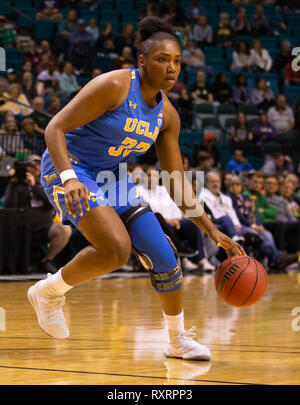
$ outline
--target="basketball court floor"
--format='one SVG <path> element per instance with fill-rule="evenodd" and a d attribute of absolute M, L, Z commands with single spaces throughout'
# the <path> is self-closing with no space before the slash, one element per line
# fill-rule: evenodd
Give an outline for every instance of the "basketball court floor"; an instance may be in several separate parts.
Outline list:
<path fill-rule="evenodd" d="M 292 273 L 283 275 L 269 275 L 267 291 L 262 299 L 253 306 L 239 309 L 226 304 L 216 295 L 213 276 L 186 276 L 184 287 L 186 330 L 196 325 L 197 340 L 210 348 L 213 357 L 210 362 L 193 362 L 164 358 L 163 347 L 167 337 L 158 300 L 147 277 L 104 277 L 72 289 L 66 296 L 65 312 L 70 328 L 70 338 L 60 341 L 51 338 L 39 329 L 35 314 L 26 297 L 27 290 L 36 281 L 0 281 L 0 385 L 186 385 L 279 384 L 300 385 L 300 274 Z"/>

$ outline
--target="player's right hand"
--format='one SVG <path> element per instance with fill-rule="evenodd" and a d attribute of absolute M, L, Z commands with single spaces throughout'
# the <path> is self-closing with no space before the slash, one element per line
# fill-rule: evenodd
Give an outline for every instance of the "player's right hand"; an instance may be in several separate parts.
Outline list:
<path fill-rule="evenodd" d="M 81 216 L 83 215 L 83 205 L 88 212 L 90 208 L 88 203 L 89 192 L 88 188 L 77 179 L 75 178 L 71 178 L 64 183 L 65 193 L 65 205 L 68 212 L 71 216 L 72 215 L 75 219 L 76 215 L 75 207 L 77 207 L 78 214 Z"/>

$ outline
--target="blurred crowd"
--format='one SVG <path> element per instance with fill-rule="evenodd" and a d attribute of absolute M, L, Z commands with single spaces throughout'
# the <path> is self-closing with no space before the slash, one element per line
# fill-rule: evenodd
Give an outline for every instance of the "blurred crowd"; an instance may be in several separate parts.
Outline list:
<path fill-rule="evenodd" d="M 243 0 L 224 1 L 127 0 L 128 8 L 140 18 L 149 15 L 158 16 L 171 23 L 182 49 L 182 70 L 178 81 L 167 95 L 180 114 L 182 130 L 180 142 L 185 170 L 205 172 L 205 186 L 200 188 L 195 175 L 193 186 L 210 217 L 221 230 L 244 245 L 247 251 L 263 260 L 269 271 L 286 271 L 287 266 L 297 263 L 300 246 L 299 140 L 300 120 L 300 103 L 296 88 L 300 83 L 300 72 L 292 68 L 292 49 L 299 45 L 297 37 L 300 19 L 300 1 L 269 0 L 252 2 Z M 46 146 L 43 134 L 49 121 L 88 81 L 109 70 L 137 66 L 137 50 L 134 46 L 138 19 L 124 20 L 125 8 L 120 14 L 116 23 L 107 17 L 107 2 L 111 5 L 112 16 L 117 13 L 119 0 L 108 2 L 97 0 L 28 0 L 34 10 L 34 22 L 50 21 L 54 28 L 49 38 L 37 37 L 34 25 L 27 27 L 19 24 L 18 12 L 0 16 L 0 44 L 12 58 L 7 58 L 7 70 L 0 73 L 0 156 L 3 162 L 11 158 L 11 165 L 1 168 L 2 184 L 0 194 L 1 208 L 30 208 L 40 213 L 33 220 L 32 228 L 47 248 L 40 264 L 41 271 L 55 271 L 55 257 L 68 245 L 75 231 L 72 227 L 63 227 L 58 221 L 39 184 L 40 158 Z M 187 219 L 169 198 L 159 179 L 159 164 L 153 147 L 147 153 L 130 164 L 130 171 L 134 176 L 143 170 L 149 181 L 136 181 L 141 193 L 151 206 L 164 230 L 173 240 L 181 257 L 184 271 L 213 271 L 224 258 L 224 253 L 211 244 L 207 237 Z M 141 269 L 133 256 L 126 268 L 132 271 Z M 166 208 L 160 199 L 168 201 Z M 3 178 L 7 169 L 6 185 Z"/>

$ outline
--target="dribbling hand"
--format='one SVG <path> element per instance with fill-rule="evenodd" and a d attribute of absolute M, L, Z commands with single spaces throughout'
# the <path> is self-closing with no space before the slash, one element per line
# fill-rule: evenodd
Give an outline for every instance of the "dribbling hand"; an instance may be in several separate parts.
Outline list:
<path fill-rule="evenodd" d="M 65 191 L 65 205 L 68 212 L 71 216 L 72 214 L 75 219 L 76 215 L 75 206 L 77 207 L 77 211 L 81 217 L 83 214 L 82 202 L 88 212 L 90 208 L 88 200 L 89 192 L 88 188 L 77 179 L 73 178 L 68 180 L 64 183 Z M 80 199 L 83 200 L 81 203 Z"/>
<path fill-rule="evenodd" d="M 209 237 L 216 246 L 221 247 L 226 251 L 228 257 L 238 255 L 247 255 L 242 246 L 237 243 L 227 236 L 218 230 L 216 229 L 211 231 L 208 235 Z"/>

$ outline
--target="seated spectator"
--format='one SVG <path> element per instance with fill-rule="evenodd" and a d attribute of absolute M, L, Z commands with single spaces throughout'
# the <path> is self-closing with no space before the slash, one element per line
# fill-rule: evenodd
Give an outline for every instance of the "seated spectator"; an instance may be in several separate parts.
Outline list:
<path fill-rule="evenodd" d="M 233 62 L 231 66 L 231 71 L 235 73 L 239 73 L 243 71 L 247 71 L 251 68 L 252 62 L 252 58 L 250 50 L 248 43 L 244 41 L 240 41 L 235 49 L 232 54 L 232 58 Z"/>
<path fill-rule="evenodd" d="M 34 78 L 32 73 L 30 72 L 24 72 L 22 76 L 21 83 L 21 88 L 23 93 L 26 97 L 28 100 L 30 104 L 34 98 L 38 95 L 36 86 Z"/>
<path fill-rule="evenodd" d="M 233 157 L 227 164 L 225 170 L 226 172 L 230 172 L 234 174 L 238 175 L 242 172 L 249 172 L 254 171 L 253 167 L 244 156 L 243 151 L 239 149 L 235 149 L 233 156 Z"/>
<path fill-rule="evenodd" d="M 245 8 L 241 7 L 238 11 L 237 13 L 237 17 L 232 20 L 231 25 L 234 30 L 236 35 L 239 36 L 247 36 L 251 35 L 251 24 L 249 20 L 247 18 L 247 13 Z"/>
<path fill-rule="evenodd" d="M 251 22 L 251 32 L 257 36 L 257 37 L 264 36 L 270 36 L 273 34 L 270 21 L 264 14 L 264 10 L 263 5 L 259 4 L 257 5 L 256 6 L 256 11 L 255 16 L 251 19 L 250 24 Z"/>
<path fill-rule="evenodd" d="M 189 5 L 185 7 L 184 11 L 185 19 L 189 24 L 195 24 L 198 20 L 201 15 L 206 15 L 206 12 L 205 7 L 204 7 L 200 5 L 198 0 L 192 0 Z"/>
<path fill-rule="evenodd" d="M 234 46 L 235 38 L 235 33 L 233 29 L 230 25 L 230 18 L 228 13 L 221 13 L 220 16 L 220 21 L 214 30 L 214 41 L 217 46 L 226 47 L 232 47 Z"/>
<path fill-rule="evenodd" d="M 287 63 L 284 69 L 284 81 L 285 85 L 300 85 L 300 71 L 297 71 L 293 69 L 292 62 L 288 62 L 290 63 Z"/>
<path fill-rule="evenodd" d="M 235 241 L 243 241 L 244 239 L 239 235 L 241 231 L 241 224 L 233 208 L 232 201 L 230 197 L 221 192 L 221 178 L 219 173 L 214 171 L 209 171 L 206 176 L 205 186 L 200 194 L 201 199 L 205 202 L 206 210 L 212 221 L 220 231 L 230 237 Z"/>
<path fill-rule="evenodd" d="M 284 94 L 279 94 L 276 99 L 276 106 L 270 107 L 267 113 L 269 121 L 274 127 L 278 135 L 279 134 L 286 134 L 292 131 L 295 125 L 295 121 L 293 111 L 286 103 L 286 98 Z"/>
<path fill-rule="evenodd" d="M 44 131 L 51 118 L 52 117 L 48 115 L 45 110 L 45 102 L 43 98 L 38 96 L 34 98 L 32 104 L 33 112 L 29 115 L 26 117 L 31 118 L 32 118 L 36 125 L 35 127 L 36 131 L 43 135 L 44 135 Z"/>
<path fill-rule="evenodd" d="M 59 112 L 61 108 L 61 102 L 60 97 L 54 96 L 51 97 L 49 108 L 48 106 L 47 111 L 47 113 L 52 116 L 53 116 Z"/>
<path fill-rule="evenodd" d="M 42 40 L 37 50 L 40 59 L 40 61 L 43 55 L 47 55 L 49 61 L 55 63 L 53 64 L 57 64 L 57 59 L 53 52 L 52 52 L 49 41 L 47 40 Z"/>
<path fill-rule="evenodd" d="M 294 183 L 286 178 L 280 191 L 280 195 L 287 201 L 289 210 L 290 210 L 291 214 L 295 216 L 299 222 L 300 216 L 300 197 L 298 197 L 295 193 L 295 188 Z"/>
<path fill-rule="evenodd" d="M 210 90 L 210 88 L 206 81 L 206 74 L 204 70 L 200 69 L 197 72 L 197 81 L 189 87 L 189 91 L 194 102 L 199 103 L 206 103 L 210 104 L 214 102 L 213 96 Z"/>
<path fill-rule="evenodd" d="M 42 54 L 41 57 L 40 61 L 37 65 L 35 69 L 36 74 L 37 76 L 43 71 L 48 69 L 49 62 L 50 63 L 51 63 L 56 66 L 56 65 L 57 64 L 50 61 L 50 56 L 47 54 Z"/>
<path fill-rule="evenodd" d="M 98 22 L 96 18 L 91 18 L 89 22 L 89 24 L 86 28 L 86 31 L 90 33 L 93 39 L 93 43 L 97 43 L 96 42 L 99 37 L 100 33 L 98 25 Z"/>
<path fill-rule="evenodd" d="M 36 130 L 36 125 L 32 118 L 25 118 L 22 123 L 22 125 L 21 136 L 24 143 L 25 148 L 29 151 L 30 154 L 33 154 L 42 155 L 42 154 L 46 148 L 44 138 L 42 134 Z"/>
<path fill-rule="evenodd" d="M 5 156 L 9 155 L 10 156 L 14 157 L 18 154 L 23 154 L 28 152 L 25 147 L 24 143 L 19 130 L 15 116 L 8 110 L 4 116 L 0 131 L 0 146 L 1 154 Z"/>
<path fill-rule="evenodd" d="M 231 126 L 228 130 L 229 143 L 231 148 L 231 150 L 240 149 L 249 154 L 253 151 L 254 145 L 254 139 L 252 130 L 251 126 L 247 120 L 245 113 L 239 112 L 237 115 L 237 119 L 234 125 Z"/>
<path fill-rule="evenodd" d="M 193 29 L 193 35 L 194 39 L 199 47 L 203 49 L 205 46 L 209 46 L 212 45 L 213 39 L 213 31 L 212 27 L 208 24 L 207 17 L 206 15 L 200 15 Z"/>
<path fill-rule="evenodd" d="M 231 103 L 233 102 L 232 93 L 232 87 L 228 84 L 227 79 L 227 77 L 225 73 L 218 73 L 215 80 L 211 85 L 210 90 L 213 96 L 214 101 L 220 103 L 220 104 Z"/>
<path fill-rule="evenodd" d="M 195 226 L 191 220 L 184 217 L 181 211 L 171 198 L 166 188 L 159 185 L 159 173 L 155 168 L 149 167 L 147 171 L 147 176 L 148 180 L 146 185 L 139 187 L 140 194 L 146 202 L 148 202 L 152 210 L 156 215 L 165 233 L 170 236 L 178 251 L 179 256 L 193 256 L 198 265 L 203 266 L 203 270 L 214 270 L 214 266 L 212 266 L 204 256 L 202 236 L 200 229 L 196 226 Z M 184 240 L 188 241 L 187 248 L 184 244 Z M 186 265 L 186 259 L 183 262 L 183 269 Z M 192 267 L 190 263 L 187 264 Z"/>
<path fill-rule="evenodd" d="M 251 70 L 255 72 L 270 72 L 272 65 L 273 62 L 268 50 L 264 48 L 262 48 L 261 40 L 259 39 L 254 39 L 253 42 L 253 47 L 250 54 L 251 56 Z"/>
<path fill-rule="evenodd" d="M 56 93 L 59 89 L 59 81 L 61 76 L 60 72 L 56 69 L 56 67 L 53 62 L 49 62 L 46 69 L 41 72 L 37 77 L 37 90 L 39 95 L 42 95 L 46 97 L 50 97 Z"/>
<path fill-rule="evenodd" d="M 6 100 L 5 104 L 5 108 L 7 111 L 11 111 L 14 115 L 22 115 L 26 116 L 26 115 L 30 114 L 30 105 L 28 100 L 25 94 L 23 93 L 20 85 L 16 83 L 14 83 L 9 86 L 7 93 L 2 94 L 4 95 Z"/>
<path fill-rule="evenodd" d="M 91 79 L 92 79 L 100 75 L 101 73 L 102 75 L 102 73 L 101 69 L 97 68 L 95 68 L 92 70 Z"/>
<path fill-rule="evenodd" d="M 130 47 L 132 51 L 132 56 L 134 56 L 135 46 L 134 47 L 135 40 L 135 36 L 134 25 L 132 24 L 127 24 L 123 27 L 121 35 L 116 36 L 115 41 L 115 49 L 116 53 L 121 54 L 122 51 L 124 47 Z"/>
<path fill-rule="evenodd" d="M 236 79 L 236 82 L 232 89 L 233 95 L 233 102 L 238 106 L 243 105 L 247 105 L 251 103 L 252 93 L 252 89 L 250 89 L 247 85 L 247 80 L 245 75 L 243 74 L 239 74 Z"/>
<path fill-rule="evenodd" d="M 255 105 L 260 109 L 262 109 L 266 110 L 275 104 L 275 97 L 273 92 L 268 82 L 263 78 L 259 78 L 259 79 L 256 86 L 253 90 L 251 99 L 251 103 Z"/>
<path fill-rule="evenodd" d="M 213 157 L 209 152 L 203 151 L 199 151 L 197 154 L 197 158 L 196 163 L 195 165 L 197 170 L 207 172 L 213 169 L 213 164 L 214 162 Z"/>
<path fill-rule="evenodd" d="M 277 194 L 279 190 L 278 180 L 277 180 L 276 176 L 269 175 L 265 180 L 265 197 L 272 208 L 276 211 L 277 215 L 273 221 L 265 225 L 273 234 L 277 244 L 280 250 L 287 250 L 296 254 L 294 260 L 295 262 L 298 258 L 298 254 L 300 251 L 300 223 L 296 217 L 291 213 L 287 202 L 284 198 Z"/>
<path fill-rule="evenodd" d="M 14 84 L 18 84 L 19 82 L 17 74 L 15 70 L 16 69 L 10 68 L 7 71 L 6 78 L 9 84 L 9 85 Z"/>
<path fill-rule="evenodd" d="M 254 139 L 255 144 L 259 146 L 262 145 L 267 142 L 275 142 L 278 140 L 278 136 L 275 129 L 270 123 L 268 119 L 267 113 L 263 110 L 259 110 L 259 117 L 258 121 L 256 121 L 253 127 L 253 131 Z"/>
<path fill-rule="evenodd" d="M 24 62 L 24 65 L 23 63 L 20 73 L 21 78 L 25 72 L 29 72 L 33 74 L 34 76 L 35 74 L 35 70 L 32 66 L 32 63 L 30 61 Z"/>
<path fill-rule="evenodd" d="M 281 50 L 276 56 L 274 60 L 272 69 L 275 73 L 279 72 L 286 67 L 285 66 L 293 60 L 293 57 L 291 53 L 291 42 L 288 40 L 283 40 L 282 43 Z"/>
<path fill-rule="evenodd" d="M 85 30 L 85 23 L 84 19 L 77 19 L 76 30 L 72 32 L 69 38 L 70 43 L 70 47 L 68 50 L 68 60 L 73 63 L 74 68 L 81 71 L 85 73 L 90 72 L 93 56 L 93 52 L 92 37 L 90 33 Z"/>
<path fill-rule="evenodd" d="M 65 226 L 60 223 L 53 223 L 54 214 L 54 210 L 45 193 L 42 187 L 39 183 L 39 177 L 36 173 L 34 165 L 31 161 L 26 162 L 26 166 L 17 161 L 15 165 L 15 174 L 5 191 L 4 204 L 6 208 L 23 208 L 28 210 L 32 213 L 28 216 L 32 233 L 32 238 L 39 246 L 44 245 L 49 248 L 45 256 L 39 264 L 39 269 L 44 273 L 55 273 L 57 270 L 52 261 L 63 249 L 68 243 L 72 233 L 72 228 L 69 226 Z"/>
<path fill-rule="evenodd" d="M 59 10 L 60 8 L 60 0 L 50 0 L 52 1 L 46 0 L 39 0 L 37 9 L 38 9 L 37 13 L 36 14 L 36 19 L 42 19 L 51 20 L 55 22 L 56 22 L 60 21 L 63 17 Z"/>
<path fill-rule="evenodd" d="M 0 46 L 6 48 L 13 48 L 16 40 L 16 36 L 13 29 L 9 27 L 6 26 L 6 20 L 5 16 L 1 15 L 0 16 Z"/>
<path fill-rule="evenodd" d="M 102 54 L 106 54 L 111 52 L 115 54 L 116 53 L 115 36 L 113 32 L 113 27 L 112 23 L 106 21 L 103 25 L 100 35 L 95 45 L 95 47 L 98 53 Z"/>
<path fill-rule="evenodd" d="M 240 221 L 242 228 L 244 234 L 249 233 L 253 233 L 258 236 L 261 241 L 259 244 L 259 250 L 262 254 L 262 255 L 267 257 L 269 262 L 269 266 L 272 270 L 274 268 L 281 269 L 291 263 L 287 255 L 277 249 L 272 233 L 265 229 L 257 213 L 253 208 L 253 204 L 250 198 L 242 194 L 243 186 L 240 177 L 235 175 L 228 181 L 228 194 L 232 201 L 233 207 Z"/>
<path fill-rule="evenodd" d="M 289 182 L 293 184 L 294 191 L 294 195 L 299 198 L 300 198 L 299 180 L 299 176 L 293 173 L 289 173 L 285 178 L 285 181 Z"/>
<path fill-rule="evenodd" d="M 194 166 L 198 166 L 199 163 L 198 158 L 199 153 L 203 151 L 208 153 L 212 156 L 213 160 L 213 162 L 212 167 L 219 168 L 221 167 L 221 163 L 219 151 L 217 146 L 216 146 L 214 134 L 206 133 L 203 138 L 203 141 L 199 144 L 195 144 L 194 147 L 194 154 L 193 158 Z"/>
<path fill-rule="evenodd" d="M 203 67 L 205 64 L 205 58 L 204 54 L 201 49 L 195 46 L 196 45 L 195 40 L 191 39 L 187 40 L 187 44 L 186 48 L 182 50 L 182 63 L 187 70 L 192 70 Z"/>
<path fill-rule="evenodd" d="M 7 90 L 9 86 L 8 82 L 5 78 L 1 78 L 0 76 L 0 118 L 2 118 L 3 114 L 5 114 L 7 110 L 6 111 L 5 100 L 6 102 L 5 98 L 7 93 Z"/>
<path fill-rule="evenodd" d="M 113 60 L 113 68 L 116 69 L 120 69 L 123 64 L 125 63 L 125 64 L 129 63 L 130 65 L 132 62 L 133 66 L 135 64 L 135 60 L 133 56 L 133 52 L 131 47 L 127 46 L 126 46 L 122 49 L 120 57 L 118 58 Z"/>
<path fill-rule="evenodd" d="M 62 91 L 61 96 L 65 98 L 69 97 L 71 93 L 80 89 L 80 87 L 78 84 L 76 76 L 73 73 L 73 68 L 72 63 L 68 62 L 65 62 L 62 73 L 59 80 L 59 89 Z"/>
<path fill-rule="evenodd" d="M 181 91 L 179 97 L 177 101 L 177 108 L 181 118 L 181 124 L 182 128 L 187 128 L 187 129 L 191 128 L 193 116 L 191 112 L 192 110 L 192 106 L 193 102 L 189 92 L 187 90 L 185 86 L 181 88 Z"/>
<path fill-rule="evenodd" d="M 267 160 L 261 169 L 264 175 L 272 175 L 281 176 L 279 175 L 285 176 L 293 171 L 293 167 L 291 159 L 288 155 L 285 155 L 280 152 L 277 152 L 272 155 L 270 159 Z"/>
<path fill-rule="evenodd" d="M 30 62 L 33 69 L 35 70 L 37 66 L 40 62 L 41 61 L 41 57 L 37 49 L 37 46 L 35 40 L 29 40 L 26 46 L 26 51 L 23 57 L 24 63 L 26 62 Z"/>
<path fill-rule="evenodd" d="M 56 40 L 55 42 L 58 49 L 61 53 L 62 51 L 66 58 L 67 54 L 67 50 L 70 48 L 70 43 L 69 39 L 72 32 L 76 30 L 77 12 L 75 9 L 72 9 L 68 11 L 66 18 L 61 20 L 58 25 Z"/>

